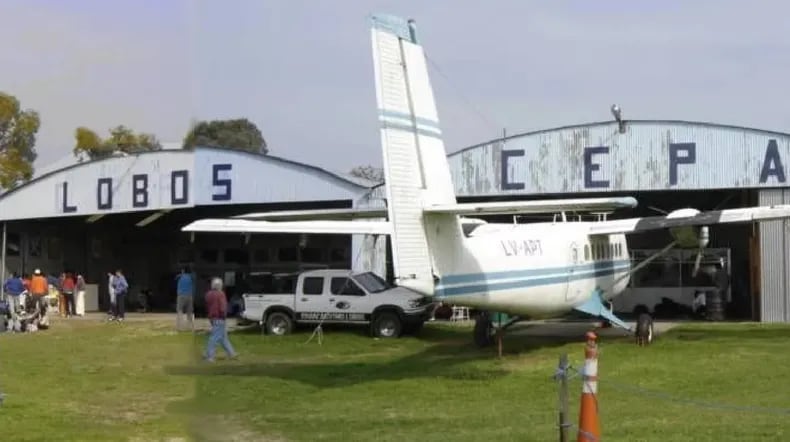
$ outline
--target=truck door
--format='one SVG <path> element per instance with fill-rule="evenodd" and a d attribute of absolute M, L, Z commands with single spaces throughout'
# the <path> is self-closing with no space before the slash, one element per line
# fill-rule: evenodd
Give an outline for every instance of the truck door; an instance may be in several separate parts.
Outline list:
<path fill-rule="evenodd" d="M 372 303 L 369 295 L 352 279 L 344 276 L 332 277 L 330 283 L 329 304 L 330 318 L 345 322 L 363 322 L 369 320 L 369 315 Z"/>
<path fill-rule="evenodd" d="M 299 321 L 308 322 L 320 322 L 322 314 L 328 311 L 330 307 L 329 300 L 329 295 L 325 293 L 324 287 L 325 283 L 325 278 L 321 276 L 312 276 L 308 277 L 304 277 L 295 292 L 296 310 L 296 315 Z"/>

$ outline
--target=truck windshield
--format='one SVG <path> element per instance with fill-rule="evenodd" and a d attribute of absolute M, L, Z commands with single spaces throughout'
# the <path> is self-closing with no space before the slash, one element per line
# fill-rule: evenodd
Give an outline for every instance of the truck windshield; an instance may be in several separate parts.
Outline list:
<path fill-rule="evenodd" d="M 369 293 L 376 293 L 384 291 L 393 287 L 393 286 L 376 274 L 371 272 L 356 274 L 351 277 L 360 284 Z"/>

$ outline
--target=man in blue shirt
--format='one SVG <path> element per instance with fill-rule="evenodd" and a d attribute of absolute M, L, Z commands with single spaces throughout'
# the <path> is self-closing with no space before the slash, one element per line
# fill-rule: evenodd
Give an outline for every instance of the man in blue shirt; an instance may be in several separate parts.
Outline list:
<path fill-rule="evenodd" d="M 186 315 L 190 324 L 190 329 L 194 332 L 194 280 L 192 275 L 186 266 L 176 278 L 177 286 L 177 303 L 176 310 L 177 319 L 176 327 L 178 331 L 182 330 L 182 322 L 181 318 L 182 313 Z"/>
<path fill-rule="evenodd" d="M 17 315 L 17 311 L 22 308 L 20 300 L 20 295 L 25 289 L 23 281 L 15 271 L 5 282 L 3 287 L 4 291 L 8 295 L 9 305 L 11 310 L 12 320 L 16 323 Z"/>

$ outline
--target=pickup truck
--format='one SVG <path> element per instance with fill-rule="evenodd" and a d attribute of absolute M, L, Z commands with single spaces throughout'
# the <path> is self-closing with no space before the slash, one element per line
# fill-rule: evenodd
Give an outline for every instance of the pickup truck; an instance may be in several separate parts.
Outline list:
<path fill-rule="evenodd" d="M 347 324 L 369 324 L 373 336 L 384 338 L 398 337 L 405 333 L 416 333 L 432 313 L 433 304 L 429 298 L 402 287 L 393 286 L 374 273 L 370 272 L 355 273 L 345 269 L 323 269 L 306 271 L 294 276 L 296 284 L 279 281 L 280 292 L 270 293 L 243 293 L 242 298 L 243 305 L 241 315 L 243 319 L 260 323 L 266 334 L 283 335 L 290 333 L 296 324 L 342 323 Z"/>

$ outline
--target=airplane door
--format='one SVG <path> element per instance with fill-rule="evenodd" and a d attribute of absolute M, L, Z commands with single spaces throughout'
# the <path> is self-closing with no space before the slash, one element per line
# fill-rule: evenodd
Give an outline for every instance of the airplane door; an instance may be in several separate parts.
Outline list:
<path fill-rule="evenodd" d="M 574 282 L 579 281 L 574 277 L 578 274 L 579 269 L 581 250 L 580 246 L 573 241 L 570 246 L 569 253 L 570 257 L 569 262 L 570 264 L 567 278 L 565 286 L 565 298 L 566 302 L 571 302 L 580 297 L 581 292 L 580 288 L 580 284 Z"/>

